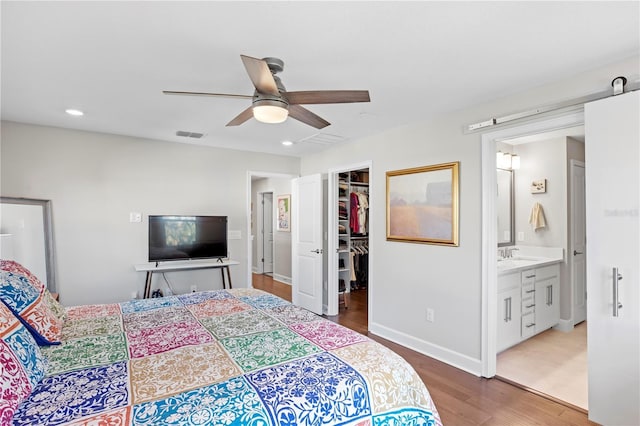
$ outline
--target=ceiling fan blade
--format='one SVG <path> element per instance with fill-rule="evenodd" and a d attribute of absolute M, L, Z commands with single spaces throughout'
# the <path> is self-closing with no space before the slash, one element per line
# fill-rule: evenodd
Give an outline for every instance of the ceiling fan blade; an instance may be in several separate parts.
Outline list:
<path fill-rule="evenodd" d="M 331 124 L 314 113 L 298 105 L 289 105 L 289 116 L 295 119 L 311 126 L 318 129 L 321 129 L 330 125 Z"/>
<path fill-rule="evenodd" d="M 264 60 L 242 55 L 241 58 L 248 74 L 258 92 L 266 94 L 279 95 L 279 92 L 276 83 L 270 70 L 267 64 Z"/>
<path fill-rule="evenodd" d="M 243 111 L 228 123 L 227 122 L 226 126 L 237 126 L 242 124 L 254 116 L 253 115 L 252 107 L 249 107 Z"/>
<path fill-rule="evenodd" d="M 287 98 L 290 105 L 293 104 L 321 104 L 344 103 L 366 102 L 370 102 L 369 92 L 366 90 L 328 90 L 326 91 L 302 91 L 286 92 L 282 94 Z"/>
<path fill-rule="evenodd" d="M 250 99 L 253 97 L 250 95 L 224 94 L 219 93 L 199 92 L 174 91 L 173 91 L 163 91 L 163 94 L 170 95 L 180 95 L 199 96 L 222 97 L 237 98 L 246 99 Z"/>

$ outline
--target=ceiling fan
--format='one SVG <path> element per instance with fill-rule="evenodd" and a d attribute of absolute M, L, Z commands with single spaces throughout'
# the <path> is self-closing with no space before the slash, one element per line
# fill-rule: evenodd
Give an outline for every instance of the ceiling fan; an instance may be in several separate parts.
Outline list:
<path fill-rule="evenodd" d="M 243 111 L 225 126 L 238 126 L 253 117 L 263 123 L 280 123 L 285 121 L 289 116 L 315 128 L 321 129 L 331 124 L 327 121 L 300 105 L 309 104 L 321 104 L 370 102 L 369 92 L 365 90 L 336 90 L 314 91 L 287 91 L 279 78 L 276 74 L 284 70 L 284 62 L 277 58 L 268 57 L 261 59 L 240 55 L 248 74 L 255 87 L 254 96 L 244 95 L 198 92 L 172 91 L 163 91 L 164 94 L 240 98 L 252 99 L 252 105 Z"/>

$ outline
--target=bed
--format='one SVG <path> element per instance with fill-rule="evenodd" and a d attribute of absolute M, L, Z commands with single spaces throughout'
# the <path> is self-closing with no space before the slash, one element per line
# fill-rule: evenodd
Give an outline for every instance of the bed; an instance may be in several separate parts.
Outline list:
<path fill-rule="evenodd" d="M 411 366 L 395 353 L 367 337 L 307 311 L 271 294 L 255 289 L 217 290 L 111 304 L 61 307 L 38 280 L 14 262 L 3 261 L 0 312 L 0 335 L 2 339 L 3 393 L 0 397 L 0 424 L 20 425 L 441 425 L 439 415 L 426 387 Z"/>

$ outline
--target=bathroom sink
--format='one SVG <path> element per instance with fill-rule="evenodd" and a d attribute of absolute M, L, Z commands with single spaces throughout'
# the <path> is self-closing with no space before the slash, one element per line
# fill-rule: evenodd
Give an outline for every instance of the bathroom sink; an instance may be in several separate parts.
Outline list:
<path fill-rule="evenodd" d="M 504 259 L 500 258 L 498 260 L 498 269 L 500 270 L 518 268 L 532 266 L 548 261 L 550 259 L 538 257 L 518 256 L 513 257 Z"/>

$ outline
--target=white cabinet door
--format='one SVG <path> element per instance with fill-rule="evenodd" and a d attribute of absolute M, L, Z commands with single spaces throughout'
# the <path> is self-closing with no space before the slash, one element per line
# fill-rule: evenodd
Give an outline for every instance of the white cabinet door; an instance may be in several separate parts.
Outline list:
<path fill-rule="evenodd" d="M 640 157 L 640 92 L 636 91 L 585 104 L 586 221 L 587 229 L 587 308 L 589 384 L 589 419 L 595 422 L 607 425 L 640 425 L 640 290 L 640 225 L 639 220 L 640 198 L 640 170 L 638 166 Z M 618 316 L 613 316 L 613 267 L 618 267 L 623 279 L 619 284 L 621 309 Z"/>
<path fill-rule="evenodd" d="M 521 289 L 519 287 L 504 291 L 498 293 L 497 308 L 497 334 L 496 351 L 500 352 L 507 348 L 516 344 L 521 340 Z"/>
<path fill-rule="evenodd" d="M 559 281 L 557 277 L 552 277 L 535 282 L 535 330 L 537 334 L 558 324 L 560 315 L 559 294 Z"/>

